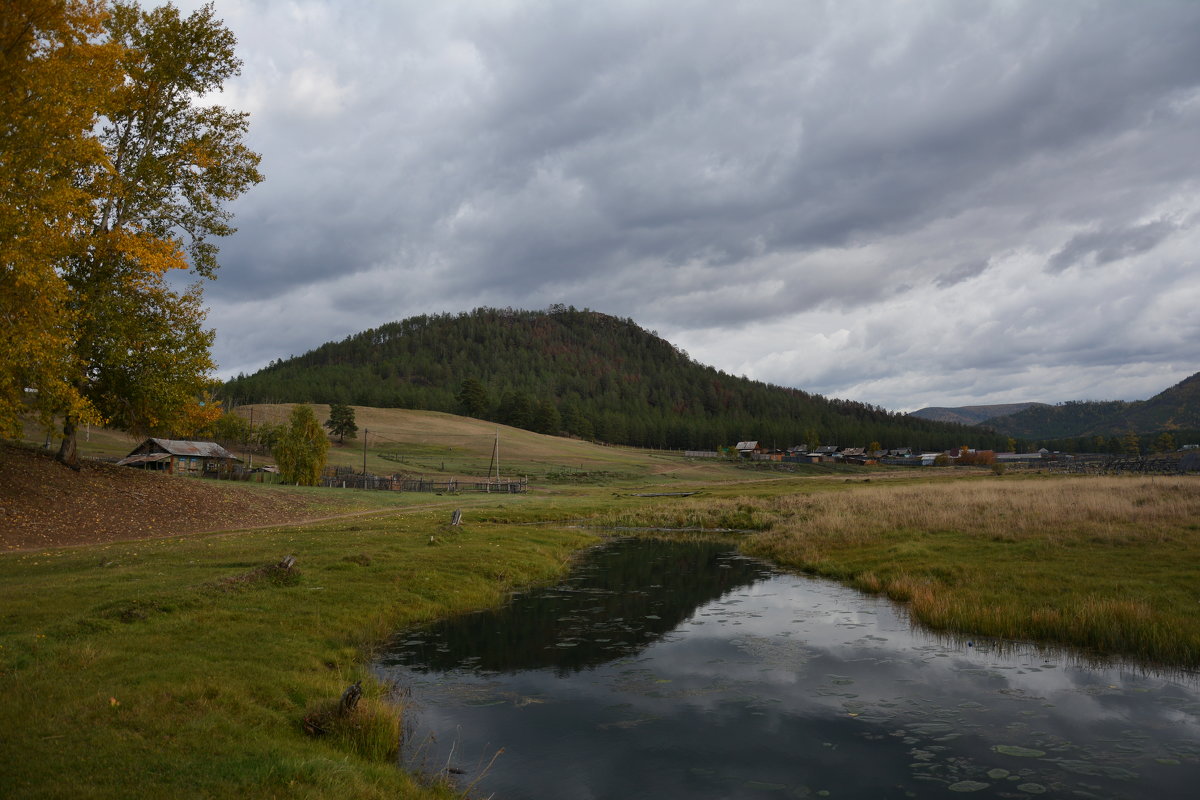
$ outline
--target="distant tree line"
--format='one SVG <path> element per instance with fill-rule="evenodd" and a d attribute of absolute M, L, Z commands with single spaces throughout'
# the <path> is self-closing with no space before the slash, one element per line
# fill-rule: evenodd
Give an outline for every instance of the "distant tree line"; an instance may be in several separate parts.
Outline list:
<path fill-rule="evenodd" d="M 968 440 L 979 448 L 1001 449 L 1007 438 L 970 427 L 924 420 L 860 402 L 829 399 L 799 390 L 733 376 L 694 361 L 686 353 L 630 320 L 558 305 L 547 312 L 484 308 L 458 314 L 422 315 L 372 329 L 285 360 L 275 361 L 253 375 L 240 375 L 223 385 L 222 396 L 235 403 L 303 402 L 420 409 L 459 413 L 539 432 L 652 448 L 712 449 L 748 438 L 782 448 L 793 444 L 859 446 L 875 441 L 885 446 L 943 450 Z"/>
<path fill-rule="evenodd" d="M 1037 445 L 1050 450 L 1074 453 L 1086 453 L 1133 456 L 1153 455 L 1174 452 L 1183 445 L 1200 443 L 1200 430 L 1191 429 L 1168 431 L 1158 431 L 1142 435 L 1129 431 L 1119 436 L 1114 435 L 1108 436 L 1101 435 L 1059 438 L 1041 441 Z"/>
<path fill-rule="evenodd" d="M 1200 429 L 1200 373 L 1196 373 L 1146 400 L 1132 402 L 1122 401 L 1069 401 L 1053 405 L 1036 405 L 1014 414 L 987 420 L 984 425 L 999 432 L 1029 440 L 1072 442 L 1077 445 L 1058 449 L 1098 452 L 1117 452 L 1123 447 L 1120 443 L 1127 432 L 1134 431 L 1147 446 L 1154 448 L 1157 437 L 1165 433 L 1181 440 L 1190 438 L 1195 444 L 1195 431 Z M 1103 447 L 1095 441 L 1098 436 L 1105 439 Z"/>

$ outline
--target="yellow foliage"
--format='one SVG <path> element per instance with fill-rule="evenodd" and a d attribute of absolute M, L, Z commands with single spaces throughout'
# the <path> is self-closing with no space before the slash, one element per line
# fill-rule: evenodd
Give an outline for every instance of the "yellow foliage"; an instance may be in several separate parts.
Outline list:
<path fill-rule="evenodd" d="M 111 257 L 123 259 L 137 267 L 124 276 L 132 289 L 141 288 L 149 277 L 159 276 L 173 269 L 188 269 L 189 265 L 181 244 L 175 238 L 155 236 L 138 227 L 127 229 L 114 229 L 101 234 L 105 239 Z"/>
<path fill-rule="evenodd" d="M 57 266 L 77 249 L 81 224 L 90 216 L 93 182 L 107 167 L 106 153 L 92 134 L 98 115 L 98 100 L 121 81 L 116 62 L 119 47 L 95 42 L 105 18 L 104 3 L 93 0 L 6 0 L 0 19 L 0 153 L 0 286 L 0 433 L 12 435 L 19 430 L 19 415 L 30 405 L 47 426 L 54 412 L 67 412 L 79 420 L 98 421 L 98 417 L 71 378 L 78 373 L 71 350 L 72 336 L 68 288 Z"/>
<path fill-rule="evenodd" d="M 182 408 L 178 419 L 173 428 L 173 435 L 179 438 L 189 439 L 204 436 L 209 436 L 215 423 L 221 418 L 224 412 L 221 402 L 213 398 L 210 391 L 205 391 L 198 398 L 190 399 Z"/>

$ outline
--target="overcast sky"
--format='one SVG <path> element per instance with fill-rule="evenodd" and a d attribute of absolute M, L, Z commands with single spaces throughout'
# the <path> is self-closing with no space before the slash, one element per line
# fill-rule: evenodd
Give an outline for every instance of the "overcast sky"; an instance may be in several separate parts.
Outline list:
<path fill-rule="evenodd" d="M 205 289 L 221 378 L 414 313 L 462 312 L 482 305 L 537 309 L 559 302 L 635 319 L 706 363 L 735 374 L 901 410 L 940 405 L 1080 399 L 1146 399 L 1200 368 L 1200 1 L 986 2 L 980 0 L 715 2 L 660 0 L 633 2 L 215 0 L 216 10 L 238 37 L 244 73 L 215 102 L 251 112 L 250 145 L 262 154 L 266 180 L 233 205 L 239 233 L 223 241 L 220 276 Z"/>

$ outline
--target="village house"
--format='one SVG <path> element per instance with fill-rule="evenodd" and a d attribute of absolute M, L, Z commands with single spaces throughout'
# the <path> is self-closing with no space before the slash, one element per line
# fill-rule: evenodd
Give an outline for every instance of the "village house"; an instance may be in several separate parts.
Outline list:
<path fill-rule="evenodd" d="M 873 465 L 878 463 L 878 456 L 875 455 L 876 451 L 867 452 L 865 448 L 845 448 L 840 454 L 845 463 L 860 465 Z"/>
<path fill-rule="evenodd" d="M 788 448 L 785 453 L 782 460 L 786 462 L 797 463 L 814 463 L 820 460 L 818 456 L 810 454 L 807 444 L 802 444 Z"/>
<path fill-rule="evenodd" d="M 812 453 L 817 456 L 819 461 L 823 463 L 835 462 L 838 459 L 839 449 L 838 445 L 824 445 L 816 448 Z"/>
<path fill-rule="evenodd" d="M 147 470 L 164 471 L 168 473 L 201 476 L 229 473 L 239 459 L 220 445 L 210 442 L 162 439 L 152 437 L 145 440 L 118 464 Z"/>

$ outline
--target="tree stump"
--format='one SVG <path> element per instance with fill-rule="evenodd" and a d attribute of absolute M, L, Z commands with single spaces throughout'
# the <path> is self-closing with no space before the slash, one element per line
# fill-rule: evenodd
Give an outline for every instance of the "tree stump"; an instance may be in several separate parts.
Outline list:
<path fill-rule="evenodd" d="M 339 702 L 339 714 L 344 715 L 353 712 L 362 696 L 361 681 L 357 681 L 345 690 L 342 695 Z"/>

